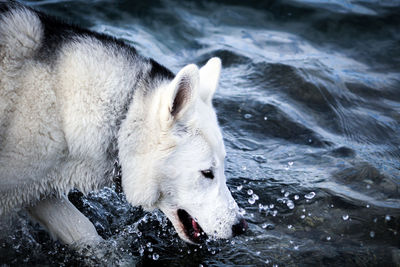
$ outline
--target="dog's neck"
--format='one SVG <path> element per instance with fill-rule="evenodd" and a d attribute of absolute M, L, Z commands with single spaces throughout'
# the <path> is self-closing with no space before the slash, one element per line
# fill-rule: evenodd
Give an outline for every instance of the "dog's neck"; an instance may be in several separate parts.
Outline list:
<path fill-rule="evenodd" d="M 107 154 L 110 161 L 114 162 L 112 170 L 108 171 L 106 175 L 112 178 L 117 190 L 118 191 L 122 191 L 121 180 L 121 169 L 119 157 L 120 144 L 118 142 L 118 138 L 120 135 L 121 125 L 127 120 L 135 121 L 131 123 L 125 123 L 134 126 L 130 130 L 132 135 L 142 131 L 142 127 L 144 127 L 145 119 L 148 120 L 152 112 L 150 107 L 153 103 L 153 98 L 156 93 L 156 90 L 159 89 L 161 84 L 169 82 L 174 78 L 174 74 L 169 70 L 151 59 L 144 64 L 143 62 L 139 62 L 143 67 L 135 78 L 134 85 L 130 90 L 123 102 L 121 102 L 123 106 L 122 111 L 116 116 L 115 121 L 116 130 L 107 148 Z M 154 121 L 147 121 L 146 124 L 158 124 Z M 129 109 L 131 113 L 130 117 L 128 118 Z M 148 140 L 150 144 L 151 140 L 149 135 Z M 143 124 L 139 123 L 137 122 L 142 120 Z"/>

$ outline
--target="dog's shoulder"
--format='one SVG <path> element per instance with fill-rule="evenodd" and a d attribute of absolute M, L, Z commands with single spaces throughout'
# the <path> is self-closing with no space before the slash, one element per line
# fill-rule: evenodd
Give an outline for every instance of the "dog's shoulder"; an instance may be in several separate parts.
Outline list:
<path fill-rule="evenodd" d="M 35 51 L 39 48 L 43 33 L 40 20 L 34 11 L 18 3 L 1 1 L 0 4 L 0 52 L 2 56 L 16 59 L 21 58 L 26 58 L 33 55 Z"/>

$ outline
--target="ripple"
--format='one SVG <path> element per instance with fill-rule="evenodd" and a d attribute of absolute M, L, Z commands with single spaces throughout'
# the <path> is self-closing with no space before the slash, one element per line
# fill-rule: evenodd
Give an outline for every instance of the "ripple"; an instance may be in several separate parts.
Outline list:
<path fill-rule="evenodd" d="M 330 144 L 328 141 L 322 141 L 318 135 L 310 129 L 295 121 L 293 119 L 277 106 L 255 100 L 247 102 L 245 106 L 233 99 L 224 99 L 224 101 L 216 101 L 215 104 L 217 108 L 225 111 L 225 114 L 219 118 L 220 122 L 222 126 L 229 125 L 229 131 L 240 133 L 247 135 L 248 131 L 252 133 L 253 139 L 260 143 L 259 148 L 262 148 L 262 144 L 266 137 L 271 137 L 285 139 L 295 143 L 313 146 L 322 147 Z M 245 150 L 250 150 L 256 147 L 251 140 L 249 145 L 249 149 L 245 149 L 249 140 L 243 139 L 238 139 L 244 141 L 244 145 Z M 253 113 L 251 120 L 244 119 L 242 114 L 246 114 L 247 113 Z M 238 144 L 232 144 L 238 148 L 242 145 L 239 141 Z M 264 114 L 268 114 L 268 120 L 264 120 Z"/>
<path fill-rule="evenodd" d="M 204 64 L 210 57 L 220 56 L 223 66 L 220 85 L 214 102 L 224 134 L 228 154 L 226 174 L 233 195 L 241 208 L 240 213 L 249 223 L 249 232 L 227 241 L 212 241 L 195 248 L 181 242 L 170 222 L 159 212 L 148 213 L 137 207 L 131 207 L 122 195 L 109 188 L 85 196 L 75 190 L 69 196 L 70 200 L 94 223 L 97 230 L 107 241 L 99 247 L 81 254 L 57 243 L 37 224 L 31 223 L 23 212 L 7 220 L 6 227 L 0 226 L 0 252 L 2 264 L 9 265 L 133 265 L 256 265 L 303 266 L 344 265 L 394 266 L 398 263 L 400 151 L 400 92 L 400 50 L 399 46 L 400 4 L 395 1 L 292 0 L 286 1 L 177 1 L 173 0 L 132 2 L 126 1 L 67 1 L 45 0 L 28 4 L 100 32 L 110 34 L 136 47 L 142 54 L 153 58 L 175 71 L 190 63 Z"/>
<path fill-rule="evenodd" d="M 197 61 L 199 65 L 203 65 L 212 57 L 218 57 L 222 60 L 223 68 L 227 68 L 238 65 L 249 64 L 251 63 L 251 59 L 234 51 L 231 51 L 225 48 L 225 49 L 212 50 L 212 51 L 203 54 L 195 61 Z"/>

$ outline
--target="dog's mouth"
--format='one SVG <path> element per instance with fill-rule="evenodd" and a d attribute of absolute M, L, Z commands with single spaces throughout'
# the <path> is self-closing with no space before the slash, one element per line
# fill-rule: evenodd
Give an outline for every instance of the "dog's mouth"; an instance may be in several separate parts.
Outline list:
<path fill-rule="evenodd" d="M 191 241 L 194 243 L 200 243 L 206 240 L 207 236 L 200 226 L 195 220 L 194 218 L 189 215 L 186 211 L 182 209 L 178 209 L 177 213 L 180 221 L 183 226 L 184 232 L 185 234 L 189 239 Z"/>

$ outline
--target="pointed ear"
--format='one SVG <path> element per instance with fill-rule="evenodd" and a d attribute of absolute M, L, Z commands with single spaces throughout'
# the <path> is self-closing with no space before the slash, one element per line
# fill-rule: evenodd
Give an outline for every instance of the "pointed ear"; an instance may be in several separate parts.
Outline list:
<path fill-rule="evenodd" d="M 221 69 L 221 61 L 218 57 L 214 57 L 209 60 L 200 70 L 200 86 L 199 91 L 201 99 L 206 103 L 211 105 L 211 102 L 214 94 L 218 86 Z"/>
<path fill-rule="evenodd" d="M 176 120 L 183 116 L 187 110 L 191 107 L 195 99 L 197 92 L 199 81 L 199 70 L 197 66 L 193 64 L 190 64 L 181 69 L 176 76 L 173 81 L 169 84 L 167 89 L 162 97 L 161 104 L 161 109 L 160 111 L 162 120 Z"/>

